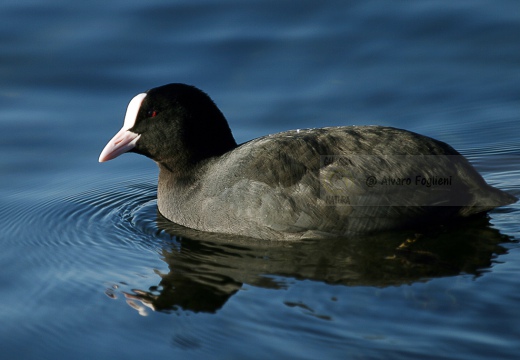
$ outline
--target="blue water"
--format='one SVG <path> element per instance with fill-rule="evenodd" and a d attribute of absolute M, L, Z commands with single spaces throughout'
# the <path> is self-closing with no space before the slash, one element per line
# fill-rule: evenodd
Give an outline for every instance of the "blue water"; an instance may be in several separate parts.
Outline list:
<path fill-rule="evenodd" d="M 230 242 L 220 238 L 209 238 L 164 222 L 156 213 L 156 166 L 148 159 L 130 153 L 106 164 L 96 163 L 101 149 L 122 124 L 127 103 L 136 93 L 170 82 L 186 82 L 207 91 L 227 117 L 238 142 L 287 129 L 340 125 L 378 124 L 406 128 L 450 143 L 473 163 L 491 185 L 520 196 L 520 4 L 516 1 L 330 1 L 326 2 L 236 1 L 83 1 L 3 1 L 0 8 L 0 240 L 0 346 L 2 358 L 31 359 L 243 358 L 478 359 L 516 359 L 520 350 L 520 277 L 520 204 L 513 204 L 491 212 L 488 219 L 476 219 L 418 235 L 404 231 L 329 242 L 274 243 L 270 242 Z M 416 241 L 403 251 L 396 248 L 407 239 Z"/>

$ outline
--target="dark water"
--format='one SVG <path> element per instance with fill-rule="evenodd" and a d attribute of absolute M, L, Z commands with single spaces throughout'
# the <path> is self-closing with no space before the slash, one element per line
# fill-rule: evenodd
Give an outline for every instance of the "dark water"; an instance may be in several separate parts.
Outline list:
<path fill-rule="evenodd" d="M 127 102 L 138 92 L 172 81 L 195 84 L 210 94 L 227 116 L 238 142 L 286 129 L 353 124 L 378 124 L 406 128 L 446 141 L 467 156 L 491 184 L 520 196 L 520 4 L 516 1 L 474 1 L 253 2 L 157 1 L 143 2 L 4 1 L 0 6 L 0 216 L 2 250 L 0 254 L 0 349 L 5 359 L 223 358 L 488 359 L 516 359 L 520 348 L 520 286 L 519 205 L 515 204 L 490 212 L 488 219 L 473 219 L 418 235 L 404 231 L 330 242 L 273 243 L 209 238 L 166 222 L 156 215 L 156 166 L 146 158 L 129 154 L 103 165 L 96 160 L 105 143 L 121 126 Z M 399 248 L 407 239 L 416 241 Z"/>

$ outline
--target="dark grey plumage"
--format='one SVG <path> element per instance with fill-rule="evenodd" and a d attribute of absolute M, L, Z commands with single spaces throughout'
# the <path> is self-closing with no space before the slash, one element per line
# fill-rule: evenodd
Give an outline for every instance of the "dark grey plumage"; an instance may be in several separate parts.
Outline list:
<path fill-rule="evenodd" d="M 468 216 L 516 201 L 515 197 L 489 186 L 464 157 L 447 144 L 415 133 L 390 127 L 372 126 L 353 126 L 289 131 L 259 138 L 237 146 L 224 117 L 208 96 L 196 88 L 181 84 L 170 84 L 148 91 L 142 103 L 131 131 L 140 135 L 131 151 L 143 154 L 155 160 L 160 168 L 158 187 L 158 209 L 166 218 L 181 225 L 203 231 L 232 234 L 265 239 L 327 238 L 431 223 L 461 216 Z M 451 179 L 449 186 L 427 186 L 415 183 L 417 176 L 426 179 L 440 178 Z M 411 184 L 387 183 L 410 178 Z M 374 185 L 367 182 L 369 178 L 377 180 Z"/>

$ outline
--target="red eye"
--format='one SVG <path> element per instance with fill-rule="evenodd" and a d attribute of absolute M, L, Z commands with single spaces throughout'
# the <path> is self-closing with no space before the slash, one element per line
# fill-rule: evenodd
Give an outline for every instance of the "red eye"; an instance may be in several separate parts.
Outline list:
<path fill-rule="evenodd" d="M 152 110 L 148 111 L 148 116 L 153 118 L 153 117 L 157 116 L 158 112 L 155 110 Z"/>

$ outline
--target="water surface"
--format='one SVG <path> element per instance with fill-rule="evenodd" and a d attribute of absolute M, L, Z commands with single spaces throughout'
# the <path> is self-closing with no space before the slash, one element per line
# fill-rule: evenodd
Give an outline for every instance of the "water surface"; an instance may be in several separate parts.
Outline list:
<path fill-rule="evenodd" d="M 156 214 L 156 166 L 147 159 L 130 153 L 104 165 L 96 163 L 100 150 L 121 125 L 127 103 L 136 93 L 170 82 L 187 82 L 208 92 L 227 117 L 238 142 L 287 129 L 342 125 L 378 124 L 406 128 L 450 143 L 473 163 L 490 184 L 519 196 L 520 72 L 520 13 L 517 1 L 407 1 L 390 4 L 384 1 L 272 2 L 196 1 L 103 2 L 73 3 L 55 0 L 46 2 L 8 1 L 0 5 L 0 172 L 1 272 L 0 347 L 5 357 L 25 359 L 186 358 L 276 358 L 515 359 L 518 353 L 520 247 L 519 204 L 493 210 L 488 217 L 440 227 L 419 235 L 408 230 L 352 238 L 347 241 L 280 243 L 211 237 L 170 224 Z"/>

